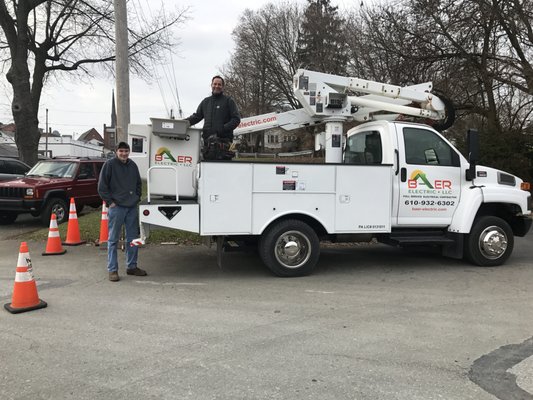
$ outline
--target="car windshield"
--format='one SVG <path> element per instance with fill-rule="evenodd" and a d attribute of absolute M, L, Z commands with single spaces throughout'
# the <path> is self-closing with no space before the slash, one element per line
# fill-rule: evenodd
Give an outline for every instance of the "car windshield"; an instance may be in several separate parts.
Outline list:
<path fill-rule="evenodd" d="M 62 162 L 40 161 L 28 172 L 27 176 L 55 177 L 70 178 L 74 177 L 76 171 L 77 163 L 75 162 L 70 162 L 66 161 Z"/>

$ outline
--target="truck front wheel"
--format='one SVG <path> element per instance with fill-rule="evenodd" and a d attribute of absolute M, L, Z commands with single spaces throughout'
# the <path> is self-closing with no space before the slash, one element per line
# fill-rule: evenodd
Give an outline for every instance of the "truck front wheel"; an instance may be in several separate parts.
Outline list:
<path fill-rule="evenodd" d="M 467 259 L 473 263 L 480 266 L 495 266 L 503 264 L 511 255 L 514 245 L 514 236 L 512 230 L 507 222 L 499 217 L 489 216 L 483 216 L 475 221 L 470 234 L 466 236 L 465 245 L 465 254 Z"/>
<path fill-rule="evenodd" d="M 263 235 L 259 243 L 259 251 L 261 259 L 274 274 L 283 277 L 289 277 L 302 276 L 310 274 L 314 268 L 318 260 L 320 252 L 320 243 L 317 235 L 311 227 L 302 221 L 296 220 L 285 220 L 274 224 Z"/>

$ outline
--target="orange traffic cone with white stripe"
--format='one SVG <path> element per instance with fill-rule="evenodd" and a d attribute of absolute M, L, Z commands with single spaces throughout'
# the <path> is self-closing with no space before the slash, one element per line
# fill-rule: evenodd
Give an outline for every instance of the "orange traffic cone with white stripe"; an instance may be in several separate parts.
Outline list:
<path fill-rule="evenodd" d="M 79 227 L 74 198 L 70 197 L 70 207 L 66 241 L 62 244 L 70 246 L 75 246 L 80 245 L 86 243 L 86 241 L 81 241 Z"/>
<path fill-rule="evenodd" d="M 98 245 L 103 246 L 107 245 L 109 235 L 108 228 L 108 208 L 105 201 L 104 201 L 102 205 L 101 223 L 100 226 L 100 234 L 99 238 Z"/>
<path fill-rule="evenodd" d="M 12 302 L 4 305 L 4 308 L 12 314 L 34 310 L 46 307 L 47 303 L 39 299 L 37 291 L 37 287 L 34 279 L 33 270 L 29 253 L 28 247 L 26 242 L 22 242 L 20 247 L 13 292 L 12 297 Z"/>
<path fill-rule="evenodd" d="M 47 244 L 45 250 L 42 254 L 43 256 L 52 255 L 61 255 L 66 253 L 62 246 L 61 241 L 60 235 L 58 227 L 56 214 L 52 212 L 51 217 L 49 231 Z"/>

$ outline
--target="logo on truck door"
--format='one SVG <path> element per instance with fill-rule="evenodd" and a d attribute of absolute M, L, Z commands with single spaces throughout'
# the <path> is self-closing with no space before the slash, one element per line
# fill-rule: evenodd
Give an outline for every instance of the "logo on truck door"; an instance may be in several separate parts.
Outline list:
<path fill-rule="evenodd" d="M 432 216 L 445 217 L 451 217 L 458 203 L 460 185 L 454 184 L 459 178 L 439 169 L 435 171 L 430 170 L 429 176 L 423 170 L 415 169 L 411 173 L 407 181 L 407 185 L 402 188 L 401 211 L 402 217 Z M 437 174 L 438 180 L 432 177 Z"/>
<path fill-rule="evenodd" d="M 156 152 L 155 156 L 155 160 L 156 164 L 161 165 L 187 164 L 189 165 L 192 164 L 192 156 L 187 156 L 179 155 L 175 157 L 173 155 L 169 149 L 165 147 L 160 147 Z"/>
<path fill-rule="evenodd" d="M 439 179 L 432 181 L 429 180 L 426 175 L 422 170 L 417 169 L 412 172 L 410 178 L 407 183 L 409 189 L 419 189 L 424 186 L 426 189 L 430 189 L 435 192 L 438 190 L 449 190 L 451 193 L 452 185 L 452 181 L 444 179 Z"/>

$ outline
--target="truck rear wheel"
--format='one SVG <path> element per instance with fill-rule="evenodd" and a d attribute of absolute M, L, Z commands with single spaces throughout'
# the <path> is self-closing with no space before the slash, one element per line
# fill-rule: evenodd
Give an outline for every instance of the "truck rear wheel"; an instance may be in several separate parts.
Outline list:
<path fill-rule="evenodd" d="M 276 223 L 269 228 L 267 232 L 263 234 L 259 243 L 259 251 L 261 259 L 274 274 L 283 277 L 289 277 L 302 276 L 310 274 L 314 268 L 318 260 L 320 252 L 320 243 L 317 235 L 311 227 L 302 221 L 296 220 L 285 220 Z"/>
<path fill-rule="evenodd" d="M 483 216 L 475 221 L 470 234 L 466 236 L 465 245 L 465 255 L 468 260 L 477 265 L 482 266 L 495 266 L 503 264 L 511 255 L 514 245 L 514 236 L 512 230 L 507 222 L 499 217 L 489 216 Z"/>

